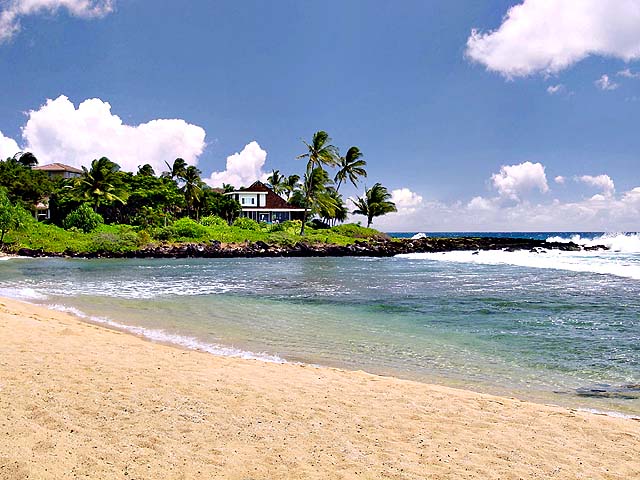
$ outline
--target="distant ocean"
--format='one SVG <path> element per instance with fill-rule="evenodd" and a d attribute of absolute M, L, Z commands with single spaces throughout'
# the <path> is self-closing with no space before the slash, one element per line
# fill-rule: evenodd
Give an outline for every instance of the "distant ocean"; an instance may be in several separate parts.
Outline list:
<path fill-rule="evenodd" d="M 466 233 L 431 233 L 435 236 L 481 236 L 524 237 L 610 246 L 609 252 L 461 252 L 403 255 L 392 258 L 187 259 L 153 260 L 12 259 L 0 263 L 0 294 L 74 313 L 88 321 L 96 322 L 161 341 L 218 354 L 280 362 L 299 362 L 355 369 L 581 408 L 640 415 L 640 237 L 637 233 L 565 232 L 523 233 L 470 232 Z M 408 238 L 422 232 L 392 233 Z"/>

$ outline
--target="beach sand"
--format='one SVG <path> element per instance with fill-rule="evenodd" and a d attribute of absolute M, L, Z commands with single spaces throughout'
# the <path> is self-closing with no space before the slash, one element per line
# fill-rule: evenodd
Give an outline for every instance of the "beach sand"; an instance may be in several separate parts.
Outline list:
<path fill-rule="evenodd" d="M 341 479 L 540 478 L 627 479 L 640 478 L 640 422 L 631 419 L 615 418 L 448 388 L 349 371 L 227 358 L 152 343 L 134 336 L 81 322 L 71 315 L 0 298 L 0 479 L 114 478 L 131 479 Z"/>

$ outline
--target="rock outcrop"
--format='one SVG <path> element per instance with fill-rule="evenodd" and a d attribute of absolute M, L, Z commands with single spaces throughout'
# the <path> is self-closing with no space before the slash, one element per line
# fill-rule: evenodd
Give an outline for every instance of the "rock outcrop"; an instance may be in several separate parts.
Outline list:
<path fill-rule="evenodd" d="M 80 253 L 73 252 L 53 253 L 23 248 L 17 251 L 17 255 L 36 257 L 55 256 L 91 258 L 188 258 L 279 257 L 329 257 L 352 256 L 387 257 L 400 254 L 433 252 L 500 250 L 512 252 L 521 250 L 536 253 L 544 253 L 550 249 L 566 251 L 597 250 L 607 250 L 607 246 L 583 247 L 574 243 L 547 242 L 543 240 L 516 238 L 469 237 L 449 238 L 425 237 L 427 238 L 365 241 L 357 241 L 353 244 L 345 246 L 326 244 L 312 244 L 301 242 L 289 246 L 270 244 L 261 241 L 236 244 L 223 244 L 217 240 L 203 243 L 159 244 L 128 252 L 102 252 Z"/>

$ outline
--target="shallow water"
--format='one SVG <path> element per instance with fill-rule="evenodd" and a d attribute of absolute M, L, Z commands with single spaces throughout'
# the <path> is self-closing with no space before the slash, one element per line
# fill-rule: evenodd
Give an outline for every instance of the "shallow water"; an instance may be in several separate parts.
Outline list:
<path fill-rule="evenodd" d="M 463 252 L 411 255 L 385 259 L 361 258 L 114 260 L 22 259 L 0 262 L 0 294 L 66 310 L 154 339 L 217 353 L 276 361 L 296 361 L 356 369 L 577 407 L 640 414 L 640 254 L 620 251 L 595 253 Z"/>

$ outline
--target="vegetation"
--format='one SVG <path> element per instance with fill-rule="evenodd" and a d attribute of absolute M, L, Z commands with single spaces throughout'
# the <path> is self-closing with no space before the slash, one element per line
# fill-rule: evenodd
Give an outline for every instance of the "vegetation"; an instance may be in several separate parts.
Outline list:
<path fill-rule="evenodd" d="M 350 213 L 339 188 L 348 182 L 357 187 L 361 179 L 367 177 L 366 162 L 359 148 L 352 146 L 343 157 L 326 132 L 317 131 L 298 158 L 307 161 L 302 175 L 286 175 L 275 169 L 267 179 L 271 188 L 294 206 L 305 209 L 303 220 L 265 225 L 241 216 L 242 208 L 228 193 L 236 189 L 231 185 L 223 185 L 223 189 L 214 189 L 203 183 L 200 170 L 180 157 L 166 164 L 167 170 L 157 175 L 150 164 L 139 165 L 136 173 L 122 171 L 118 164 L 106 157 L 96 159 L 76 178 L 49 178 L 48 173 L 32 168 L 38 165 L 38 159 L 30 152 L 20 152 L 0 163 L 0 244 L 7 241 L 9 248 L 15 250 L 22 247 L 52 252 L 125 252 L 158 242 L 209 241 L 232 242 L 259 241 L 278 244 L 291 244 L 301 241 L 346 245 L 360 239 L 380 238 L 379 232 L 356 225 L 342 225 Z M 370 226 L 373 218 L 395 210 L 388 191 L 378 183 L 354 202 L 356 207 L 353 213 L 366 215 Z M 39 203 L 49 206 L 50 217 L 41 222 L 35 220 Z"/>
<path fill-rule="evenodd" d="M 388 213 L 397 211 L 394 203 L 390 201 L 391 197 L 386 188 L 379 183 L 377 183 L 371 188 L 366 190 L 364 196 L 357 198 L 354 202 L 356 209 L 353 213 L 364 215 L 367 217 L 367 227 L 371 226 L 373 218 Z"/>

